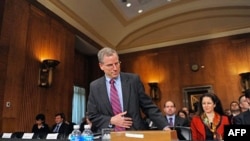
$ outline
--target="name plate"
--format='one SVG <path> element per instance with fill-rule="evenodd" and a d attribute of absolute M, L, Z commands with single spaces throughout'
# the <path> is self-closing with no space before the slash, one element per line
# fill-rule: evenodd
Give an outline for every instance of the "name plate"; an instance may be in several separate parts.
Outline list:
<path fill-rule="evenodd" d="M 160 130 L 158 131 L 126 131 L 114 132 L 110 132 L 111 137 L 111 141 L 178 141 L 177 135 L 175 130 L 171 130 L 167 131 Z"/>
<path fill-rule="evenodd" d="M 32 138 L 34 134 L 35 133 L 24 133 L 22 137 L 22 139 L 32 139 Z"/>
<path fill-rule="evenodd" d="M 11 138 L 12 134 L 13 133 L 3 133 L 2 138 Z"/>
<path fill-rule="evenodd" d="M 58 135 L 58 133 L 51 133 L 47 134 L 47 135 L 46 139 L 57 139 Z"/>

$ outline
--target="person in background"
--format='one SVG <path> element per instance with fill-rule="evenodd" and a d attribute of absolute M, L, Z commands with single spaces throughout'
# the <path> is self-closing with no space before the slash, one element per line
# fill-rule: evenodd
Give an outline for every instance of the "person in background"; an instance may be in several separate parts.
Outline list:
<path fill-rule="evenodd" d="M 230 108 L 229 110 L 228 108 L 224 110 L 225 115 L 229 117 L 230 115 L 231 117 L 231 113 Z"/>
<path fill-rule="evenodd" d="M 45 115 L 40 113 L 41 114 L 37 114 L 35 118 L 35 123 L 32 128 L 32 133 L 33 133 L 38 137 L 36 138 L 41 138 L 41 139 L 45 137 L 50 131 L 48 124 L 46 124 L 45 119 Z"/>
<path fill-rule="evenodd" d="M 84 125 L 88 124 L 88 126 L 89 124 L 93 133 L 94 131 L 91 121 L 89 119 L 87 113 L 86 116 L 82 118 L 82 121 L 80 125 L 80 129 L 79 129 L 82 133 L 84 130 Z"/>
<path fill-rule="evenodd" d="M 188 126 L 190 122 L 190 121 L 186 112 L 182 110 L 180 110 L 177 112 L 177 116 L 178 116 L 187 120 L 188 122 Z"/>
<path fill-rule="evenodd" d="M 185 111 L 187 115 L 189 121 L 191 121 L 193 115 L 191 115 L 190 110 L 188 107 L 185 106 L 181 108 L 183 112 L 184 111 Z"/>
<path fill-rule="evenodd" d="M 164 109 L 163 109 L 165 113 L 165 116 L 169 126 L 189 126 L 188 121 L 187 119 L 177 116 L 176 115 L 176 107 L 174 102 L 172 101 L 166 101 L 164 105 Z M 173 123 L 170 123 L 171 122 Z"/>
<path fill-rule="evenodd" d="M 211 93 L 207 93 L 205 94 L 204 94 L 200 97 L 199 102 L 198 115 L 197 115 L 193 117 L 191 122 L 192 140 L 196 141 L 215 140 L 222 140 L 224 137 L 224 125 L 228 125 L 230 124 L 227 116 L 224 115 L 224 113 L 222 105 L 220 100 L 215 94 Z"/>
<path fill-rule="evenodd" d="M 247 101 L 246 96 L 245 98 L 245 94 L 242 95 L 238 98 L 240 99 L 238 99 L 241 112 L 245 112 L 245 111 L 249 110 L 250 106 L 248 102 Z"/>
<path fill-rule="evenodd" d="M 178 116 L 183 118 L 186 119 L 187 117 L 187 113 L 185 111 L 181 110 L 180 109 L 177 113 Z"/>
<path fill-rule="evenodd" d="M 172 101 L 166 101 L 164 105 L 164 109 L 166 120 L 168 121 L 168 125 L 173 129 L 176 130 L 178 139 L 180 140 L 184 140 L 186 139 L 182 136 L 181 132 L 181 129 L 184 125 L 184 127 L 188 127 L 189 125 L 188 119 L 183 118 L 176 115 L 176 107 L 174 102 Z"/>
<path fill-rule="evenodd" d="M 75 125 L 77 124 L 73 122 L 66 119 L 66 117 L 64 113 L 60 113 L 62 114 L 62 117 L 64 117 L 64 123 L 65 123 L 70 127 L 68 129 L 70 130 L 67 132 L 71 133 L 74 129 L 74 125 Z"/>
<path fill-rule="evenodd" d="M 250 109 L 249 109 L 245 111 L 240 114 L 234 118 L 234 124 L 241 125 L 250 125 Z M 245 92 L 245 97 L 248 104 L 250 104 L 250 89 L 247 89 Z"/>
<path fill-rule="evenodd" d="M 188 108 L 189 107 L 184 107 L 186 106 L 182 107 L 182 111 L 185 111 L 188 116 L 190 112 Z"/>
<path fill-rule="evenodd" d="M 159 108 L 154 104 L 152 100 L 145 92 L 143 84 L 140 79 L 138 75 L 130 73 L 125 73 L 120 71 L 120 67 L 121 63 L 119 57 L 117 53 L 113 48 L 105 47 L 98 52 L 98 59 L 100 68 L 105 74 L 104 76 L 90 83 L 90 91 L 88 100 L 87 105 L 87 109 L 89 118 L 93 126 L 97 127 L 97 132 L 101 132 L 102 128 L 114 127 L 114 131 L 135 130 L 143 130 L 148 129 L 143 120 L 142 112 L 155 123 L 157 127 L 161 130 L 171 130 L 167 126 L 167 121 L 163 116 Z"/>
<path fill-rule="evenodd" d="M 68 124 L 66 123 L 65 122 L 65 117 L 64 113 L 57 113 L 55 116 L 55 123 L 52 127 L 51 129 L 53 130 L 50 130 L 54 133 L 58 133 L 64 135 L 64 136 L 68 136 L 70 133 L 69 128 L 70 128 Z"/>
<path fill-rule="evenodd" d="M 240 106 L 238 102 L 237 101 L 233 101 L 230 103 L 230 107 L 231 115 L 229 117 L 230 124 L 233 124 L 234 122 L 234 117 L 241 113 Z"/>

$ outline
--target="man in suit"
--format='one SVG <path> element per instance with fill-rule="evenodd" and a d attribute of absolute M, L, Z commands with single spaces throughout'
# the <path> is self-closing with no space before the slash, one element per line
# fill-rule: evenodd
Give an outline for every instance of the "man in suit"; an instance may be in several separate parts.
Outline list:
<path fill-rule="evenodd" d="M 57 113 L 55 116 L 55 123 L 52 127 L 52 132 L 54 133 L 58 133 L 62 135 L 66 136 L 70 134 L 70 129 L 69 125 L 65 123 L 65 117 L 64 113 Z"/>
<path fill-rule="evenodd" d="M 181 132 L 181 128 L 183 127 L 184 128 L 189 126 L 189 122 L 188 119 L 185 119 L 176 115 L 176 107 L 174 102 L 172 101 L 166 101 L 164 105 L 164 109 L 166 120 L 168 123 L 168 125 L 177 131 L 177 135 L 179 140 L 184 140 L 186 139 L 182 136 Z"/>
<path fill-rule="evenodd" d="M 172 101 L 166 101 L 164 107 L 165 116 L 169 126 L 189 126 L 188 120 L 180 117 L 176 115 L 176 107 L 174 102 Z M 172 125 L 171 125 L 170 121 L 171 123 L 170 119 L 172 119 Z"/>
<path fill-rule="evenodd" d="M 90 120 L 97 130 L 97 132 L 101 132 L 102 128 L 114 127 L 115 129 L 120 128 L 124 130 L 143 130 L 148 129 L 146 125 L 140 112 L 142 112 L 153 121 L 157 126 L 160 129 L 168 130 L 166 121 L 161 112 L 159 108 L 154 104 L 149 96 L 145 94 L 143 85 L 138 75 L 129 73 L 120 72 L 120 61 L 117 52 L 113 49 L 106 47 L 98 52 L 99 67 L 105 74 L 104 76 L 90 83 L 90 89 L 89 98 L 87 104 L 87 111 L 89 115 Z M 112 87 L 115 87 L 118 98 L 117 98 L 119 102 L 113 102 L 113 95 L 114 91 Z M 120 111 L 117 113 L 115 109 L 114 103 L 118 103 Z M 115 82 L 110 83 L 110 80 L 115 81 Z"/>
<path fill-rule="evenodd" d="M 231 115 L 228 117 L 231 125 L 232 123 L 233 125 L 234 121 L 235 116 L 239 115 L 241 113 L 240 109 L 240 105 L 237 101 L 233 101 L 230 103 L 230 107 Z"/>
<path fill-rule="evenodd" d="M 238 115 L 234 117 L 234 124 L 243 125 L 250 125 L 250 109 L 246 110 L 245 112 L 243 112 Z M 246 100 L 248 103 L 249 105 L 250 103 L 250 89 L 247 89 L 245 92 L 245 96 Z"/>
<path fill-rule="evenodd" d="M 245 112 L 245 111 L 249 110 L 250 106 L 248 102 L 246 96 L 245 98 L 245 94 L 242 94 L 239 98 L 238 100 L 240 105 L 240 108 L 241 112 Z"/>

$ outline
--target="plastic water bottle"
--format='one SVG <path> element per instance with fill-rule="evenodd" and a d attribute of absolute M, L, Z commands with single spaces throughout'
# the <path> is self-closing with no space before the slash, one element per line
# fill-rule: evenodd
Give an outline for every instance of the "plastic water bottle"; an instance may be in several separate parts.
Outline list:
<path fill-rule="evenodd" d="M 69 140 L 72 141 L 82 141 L 81 135 L 81 131 L 79 130 L 80 126 L 78 125 L 74 125 L 74 130 L 72 132 L 69 136 Z"/>
<path fill-rule="evenodd" d="M 94 141 L 94 136 L 92 130 L 91 132 L 91 128 L 90 125 L 84 125 L 84 132 L 83 130 L 82 135 L 83 141 Z"/>

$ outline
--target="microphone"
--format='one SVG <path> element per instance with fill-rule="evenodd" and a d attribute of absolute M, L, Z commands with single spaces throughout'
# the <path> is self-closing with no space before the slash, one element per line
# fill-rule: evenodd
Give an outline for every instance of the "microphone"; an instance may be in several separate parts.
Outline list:
<path fill-rule="evenodd" d="M 176 128 L 180 127 L 180 125 L 178 122 L 178 124 L 173 126 L 173 130 L 177 129 L 175 128 L 178 127 Z"/>
<path fill-rule="evenodd" d="M 192 140 L 191 137 L 191 128 L 186 126 L 181 126 L 180 123 L 177 127 L 176 125 L 175 128 L 177 133 L 177 137 L 181 139 L 182 140 Z"/>

